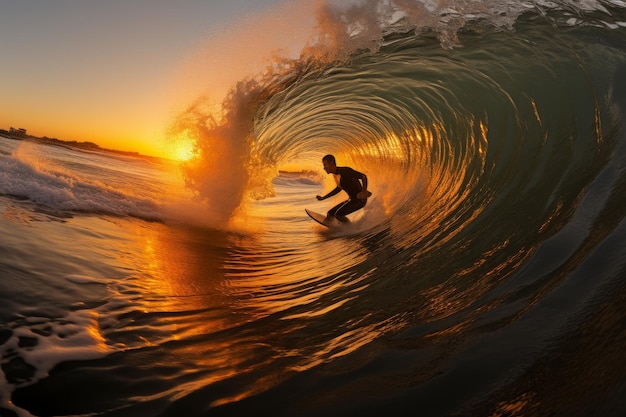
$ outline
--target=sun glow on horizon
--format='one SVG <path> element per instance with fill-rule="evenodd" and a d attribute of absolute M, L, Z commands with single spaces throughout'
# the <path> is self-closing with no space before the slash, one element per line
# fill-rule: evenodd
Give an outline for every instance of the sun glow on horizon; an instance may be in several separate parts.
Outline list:
<path fill-rule="evenodd" d="M 193 158 L 196 154 L 195 143 L 191 140 L 179 140 L 174 143 L 172 147 L 172 151 L 170 152 L 169 157 L 174 160 L 183 162 L 188 161 Z"/>

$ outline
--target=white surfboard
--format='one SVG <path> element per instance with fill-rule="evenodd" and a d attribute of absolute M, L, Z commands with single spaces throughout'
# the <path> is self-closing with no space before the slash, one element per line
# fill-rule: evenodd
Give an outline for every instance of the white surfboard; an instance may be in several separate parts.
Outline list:
<path fill-rule="evenodd" d="M 321 224 L 327 227 L 331 227 L 336 221 L 327 218 L 326 215 L 321 214 L 308 209 L 305 209 L 306 213 L 314 220 L 320 224 Z"/>

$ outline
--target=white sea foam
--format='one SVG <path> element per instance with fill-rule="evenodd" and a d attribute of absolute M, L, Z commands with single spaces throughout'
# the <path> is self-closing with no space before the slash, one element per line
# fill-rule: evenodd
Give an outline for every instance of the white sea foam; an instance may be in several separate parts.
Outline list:
<path fill-rule="evenodd" d="M 112 352 L 113 348 L 107 344 L 100 330 L 98 320 L 99 316 L 97 312 L 92 310 L 79 310 L 71 312 L 64 318 L 53 320 L 41 317 L 33 317 L 25 318 L 20 324 L 16 324 L 11 330 L 11 335 L 5 343 L 0 346 L 0 360 L 3 366 L 0 372 L 0 407 L 14 411 L 21 417 L 28 417 L 32 415 L 26 411 L 14 406 L 7 400 L 11 398 L 11 392 L 17 387 L 31 384 L 47 376 L 50 370 L 62 362 L 73 360 L 90 360 L 100 358 Z M 11 369 L 8 364 L 12 361 L 19 368 L 18 375 L 5 375 L 5 369 Z"/>
<path fill-rule="evenodd" d="M 152 198 L 134 195 L 126 191 L 118 190 L 101 181 L 83 178 L 77 173 L 58 166 L 50 166 L 30 148 L 35 145 L 19 146 L 10 156 L 0 155 L 0 194 L 8 195 L 27 199 L 35 203 L 57 210 L 75 211 L 93 213 L 101 213 L 117 215 L 128 215 L 145 218 L 159 218 L 159 204 Z"/>

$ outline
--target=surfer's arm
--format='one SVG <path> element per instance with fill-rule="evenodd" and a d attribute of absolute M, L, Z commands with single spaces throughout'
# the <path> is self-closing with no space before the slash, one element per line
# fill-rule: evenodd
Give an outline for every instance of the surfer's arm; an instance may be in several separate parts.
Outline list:
<path fill-rule="evenodd" d="M 366 175 L 362 173 L 358 172 L 356 173 L 360 174 L 360 179 L 362 183 L 362 190 L 357 194 L 357 198 L 364 200 L 371 196 L 371 192 L 369 192 L 367 188 L 368 186 L 368 180 Z"/>
<path fill-rule="evenodd" d="M 337 187 L 324 196 L 319 196 L 318 194 L 317 199 L 319 200 L 323 200 L 333 196 L 337 194 L 341 191 L 341 189 L 338 185 Z"/>
<path fill-rule="evenodd" d="M 363 186 L 362 192 L 368 193 L 367 186 L 368 188 L 368 180 L 366 175 L 364 174 L 362 174 L 362 178 L 361 179 Z"/>

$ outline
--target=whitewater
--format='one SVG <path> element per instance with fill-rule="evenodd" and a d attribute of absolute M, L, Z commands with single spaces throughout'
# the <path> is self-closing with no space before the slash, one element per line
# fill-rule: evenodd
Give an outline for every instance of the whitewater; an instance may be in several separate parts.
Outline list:
<path fill-rule="evenodd" d="M 626 5 L 620 1 L 450 2 L 396 0 L 316 3 L 317 31 L 296 57 L 268 54 L 267 68 L 234 84 L 217 110 L 209 98 L 198 98 L 172 120 L 169 134 L 194 139 L 195 157 L 184 163 L 46 145 L 0 136 L 0 350 L 0 416 L 353 416 L 366 414 L 444 416 L 622 416 L 626 414 L 626 309 L 626 135 Z M 334 187 L 334 179 L 323 172 L 321 157 L 334 153 L 339 164 L 367 173 L 372 196 L 347 227 L 327 229 L 308 219 L 305 207 L 323 213 L 341 200 L 315 200 Z"/>

